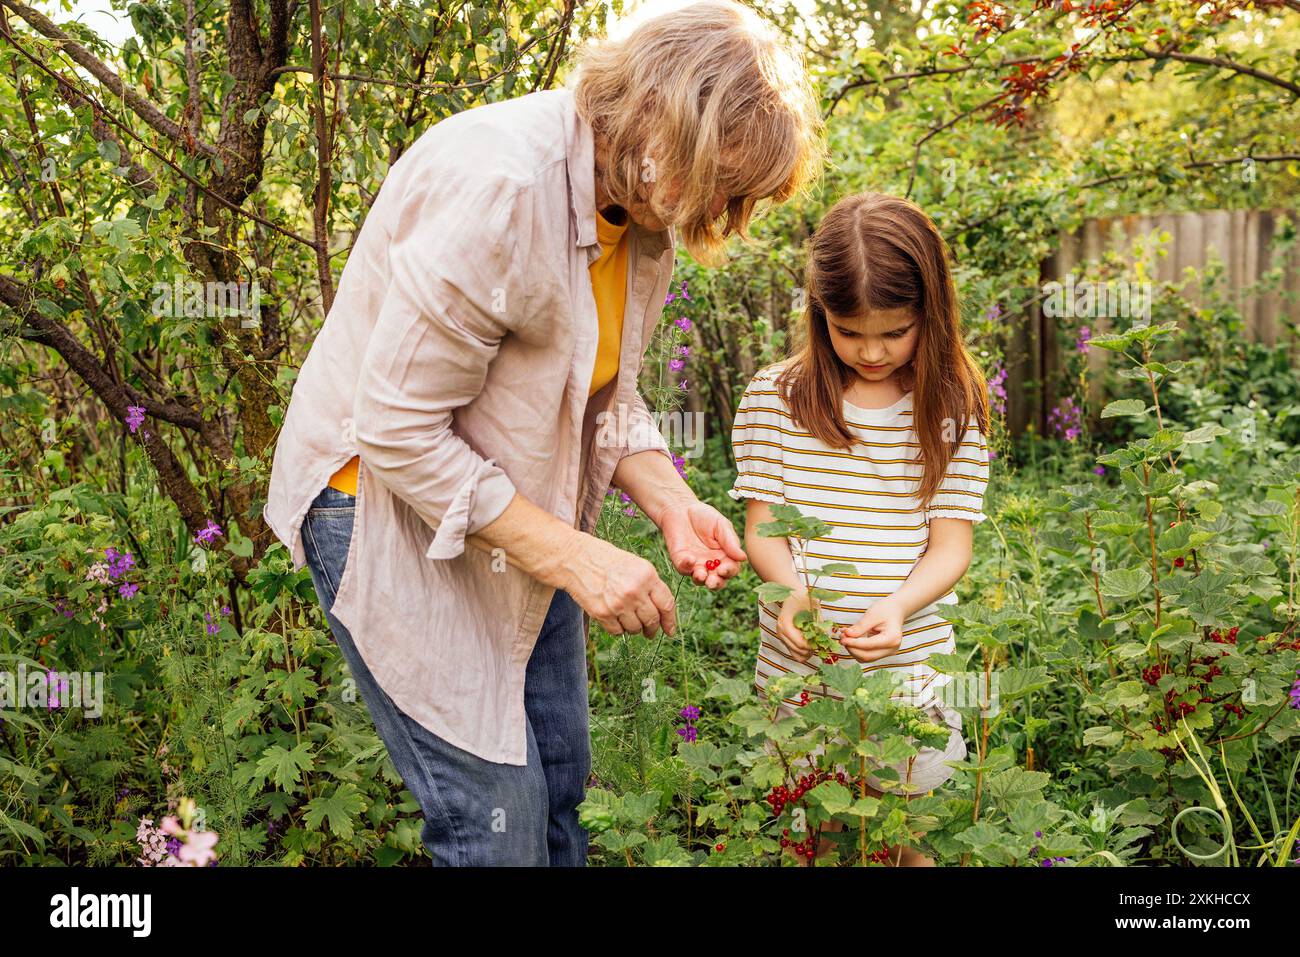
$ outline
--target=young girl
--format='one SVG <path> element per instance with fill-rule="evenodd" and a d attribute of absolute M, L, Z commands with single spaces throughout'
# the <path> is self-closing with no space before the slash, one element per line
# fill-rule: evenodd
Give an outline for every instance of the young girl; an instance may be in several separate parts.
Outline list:
<path fill-rule="evenodd" d="M 946 750 L 928 749 L 896 767 L 900 787 L 869 775 L 869 789 L 925 794 L 954 774 L 944 763 L 966 757 L 960 714 L 940 700 L 940 688 L 952 679 L 927 666 L 929 655 L 955 651 L 951 624 L 934 612 L 938 605 L 957 602 L 953 589 L 971 561 L 973 525 L 985 519 L 981 508 L 989 470 L 986 440 L 989 418 L 985 379 L 963 345 L 958 306 L 943 240 L 928 217 L 914 203 L 876 193 L 846 196 L 825 214 L 810 243 L 801 345 L 789 358 L 759 372 L 745 390 L 731 436 L 739 473 L 729 495 L 748 500 L 745 544 L 751 565 L 762 579 L 791 586 L 796 590 L 778 609 L 759 601 L 760 643 L 755 686 L 784 673 L 814 674 L 817 662 L 793 618 L 811 605 L 803 573 L 834 561 L 855 564 L 857 574 L 824 576 L 815 585 L 846 596 L 820 605 L 822 617 L 838 625 L 845 655 L 860 661 L 865 674 L 885 669 L 899 684 L 894 699 L 921 707 L 954 730 Z M 793 554 L 787 539 L 760 536 L 757 526 L 773 520 L 770 503 L 788 503 L 834 527 L 828 536 L 809 543 L 806 556 Z M 914 852 L 902 863 L 927 863 Z M 783 711 L 802 703 L 786 698 Z"/>

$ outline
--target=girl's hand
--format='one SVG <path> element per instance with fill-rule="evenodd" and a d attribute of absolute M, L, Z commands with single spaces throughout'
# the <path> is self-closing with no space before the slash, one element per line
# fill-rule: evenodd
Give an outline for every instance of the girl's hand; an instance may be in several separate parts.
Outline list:
<path fill-rule="evenodd" d="M 795 615 L 802 611 L 811 610 L 811 599 L 806 589 L 800 588 L 786 598 L 782 604 L 776 631 L 792 657 L 806 664 L 811 656 L 812 650 L 803 634 L 794 622 Z"/>
<path fill-rule="evenodd" d="M 886 598 L 876 601 L 856 623 L 841 631 L 841 642 L 855 660 L 865 663 L 895 654 L 901 646 L 904 612 L 901 607 Z"/>

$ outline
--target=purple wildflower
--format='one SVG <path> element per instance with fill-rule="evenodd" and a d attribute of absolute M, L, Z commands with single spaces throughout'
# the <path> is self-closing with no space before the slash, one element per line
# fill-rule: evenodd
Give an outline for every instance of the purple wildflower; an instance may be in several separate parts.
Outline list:
<path fill-rule="evenodd" d="M 675 326 L 685 332 L 691 330 L 693 323 L 688 317 L 681 317 L 674 321 Z"/>
<path fill-rule="evenodd" d="M 207 525 L 194 536 L 194 542 L 202 544 L 210 544 L 218 537 L 224 534 L 220 526 L 214 520 L 209 519 Z"/>
<path fill-rule="evenodd" d="M 688 380 L 682 379 L 679 384 L 679 389 L 686 391 L 689 386 Z"/>
<path fill-rule="evenodd" d="M 698 707 L 688 705 L 679 712 L 680 716 L 688 722 L 692 722 L 697 721 L 700 715 L 700 711 Z"/>
<path fill-rule="evenodd" d="M 1090 347 L 1088 343 L 1091 337 L 1091 332 L 1088 326 L 1082 326 L 1078 331 L 1078 335 L 1075 346 L 1078 352 L 1085 355 L 1088 354 Z"/>
<path fill-rule="evenodd" d="M 132 405 L 127 407 L 127 415 L 125 421 L 131 433 L 134 434 L 143 422 L 145 415 L 145 409 L 140 406 L 136 406 Z"/>
<path fill-rule="evenodd" d="M 997 370 L 988 381 L 988 393 L 994 407 L 1000 414 L 1005 414 L 1007 393 L 1004 384 L 1008 374 L 1007 370 L 1003 364 L 999 361 Z"/>
<path fill-rule="evenodd" d="M 686 477 L 685 470 L 685 458 L 674 453 L 672 456 L 673 463 L 679 475 L 680 475 L 684 478 Z"/>
<path fill-rule="evenodd" d="M 677 372 L 681 371 L 685 364 L 681 359 L 673 359 L 669 361 L 669 370 L 673 372 Z"/>
<path fill-rule="evenodd" d="M 128 570 L 134 567 L 136 563 L 131 553 L 120 553 L 116 548 L 108 547 L 105 551 L 105 556 L 109 563 L 107 573 L 110 579 L 115 580 L 124 576 Z"/>
<path fill-rule="evenodd" d="M 1103 476 L 1107 473 L 1105 467 L 1101 465 L 1096 465 L 1093 470 L 1094 473 L 1100 476 Z"/>
<path fill-rule="evenodd" d="M 995 321 L 1002 316 L 1002 309 L 999 303 L 992 303 L 986 312 L 984 317 L 990 321 Z"/>
<path fill-rule="evenodd" d="M 1290 699 L 1290 706 L 1296 709 L 1300 709 L 1300 678 L 1298 678 L 1291 688 L 1289 693 Z M 1300 670 L 1296 673 L 1300 676 Z"/>
<path fill-rule="evenodd" d="M 676 729 L 676 733 L 683 738 L 684 742 L 691 743 L 697 741 L 697 729 L 692 725 L 688 725 Z"/>
<path fill-rule="evenodd" d="M 123 583 L 118 590 L 122 598 L 127 599 L 131 599 L 138 590 L 139 586 L 131 583 Z"/>
<path fill-rule="evenodd" d="M 1082 410 L 1075 402 L 1073 396 L 1066 396 L 1049 414 L 1049 424 L 1056 435 L 1072 442 L 1081 435 Z"/>

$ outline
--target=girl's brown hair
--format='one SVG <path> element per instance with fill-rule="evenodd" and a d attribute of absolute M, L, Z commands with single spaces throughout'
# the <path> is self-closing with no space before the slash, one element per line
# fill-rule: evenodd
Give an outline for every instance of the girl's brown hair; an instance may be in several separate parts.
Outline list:
<path fill-rule="evenodd" d="M 573 88 L 578 112 L 609 145 L 603 188 L 612 201 L 627 208 L 631 201 L 644 203 L 665 223 L 678 226 L 686 249 L 701 263 L 721 264 L 727 237 L 734 234 L 751 243 L 747 228 L 761 200 L 779 204 L 800 193 L 818 177 L 825 160 L 824 126 L 815 88 L 805 69 L 799 48 L 749 7 L 729 0 L 704 0 L 667 12 L 666 4 L 645 4 L 623 29 L 627 35 L 593 40 L 579 53 Z M 728 201 L 721 230 L 709 217 L 708 210 L 718 189 L 725 190 Z M 670 202 L 665 189 L 673 181 L 682 184 L 676 202 Z"/>
<path fill-rule="evenodd" d="M 912 309 L 919 323 L 918 338 L 912 360 L 898 372 L 913 389 L 913 422 L 921 449 L 923 473 L 917 494 L 923 505 L 932 499 L 972 420 L 983 435 L 988 433 L 989 415 L 986 379 L 963 343 L 956 291 L 949 264 L 947 247 L 933 222 L 919 207 L 903 198 L 864 192 L 840 199 L 823 217 L 811 239 L 805 279 L 806 299 L 798 341 L 776 381 L 796 423 L 833 448 L 849 448 L 856 440 L 847 430 L 843 414 L 844 391 L 858 374 L 838 359 L 828 329 L 828 314 L 849 322 L 877 310 Z"/>

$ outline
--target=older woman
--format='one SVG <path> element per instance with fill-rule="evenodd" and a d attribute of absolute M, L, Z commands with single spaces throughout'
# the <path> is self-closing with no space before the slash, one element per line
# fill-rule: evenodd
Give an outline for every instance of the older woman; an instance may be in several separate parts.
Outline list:
<path fill-rule="evenodd" d="M 685 486 L 637 388 L 638 373 L 669 288 L 679 227 L 692 254 L 714 263 L 728 234 L 745 232 L 756 201 L 789 199 L 821 166 L 821 131 L 815 99 L 798 59 L 768 25 L 739 4 L 712 0 L 647 20 L 624 38 L 586 50 L 575 84 L 448 116 L 421 136 L 388 173 L 342 273 L 335 301 L 301 369 L 276 448 L 265 516 L 300 568 L 307 564 L 334 635 L 396 768 L 424 811 L 423 841 L 437 864 L 583 864 L 588 840 L 576 817 L 590 768 L 585 640 L 588 615 L 613 633 L 674 631 L 673 595 L 650 563 L 592 535 L 607 486 L 623 488 L 660 529 L 675 569 L 708 589 L 721 587 L 745 558 L 732 525 Z"/>

